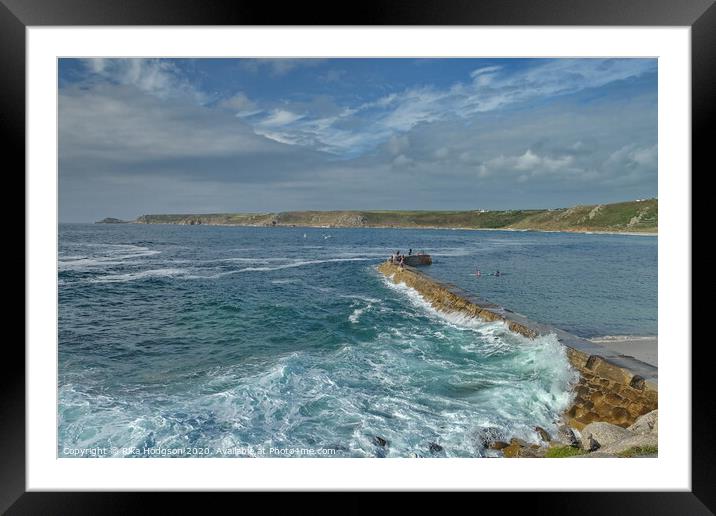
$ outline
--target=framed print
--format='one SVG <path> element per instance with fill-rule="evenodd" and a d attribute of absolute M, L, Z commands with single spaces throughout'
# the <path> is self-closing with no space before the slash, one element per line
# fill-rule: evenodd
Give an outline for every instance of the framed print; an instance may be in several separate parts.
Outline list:
<path fill-rule="evenodd" d="M 1 507 L 10 514 L 78 511 L 87 506 L 125 512 L 136 506 L 134 494 L 81 494 L 77 491 L 530 491 L 529 505 L 564 514 L 576 503 L 588 513 L 710 514 L 713 509 L 711 424 L 706 351 L 691 343 L 691 169 L 706 153 L 705 126 L 713 112 L 714 2 L 560 2 L 366 4 L 350 19 L 326 10 L 319 25 L 308 11 L 273 11 L 250 4 L 204 7 L 193 2 L 151 3 L 128 11 L 126 3 L 2 2 L 3 121 L 8 149 L 26 172 L 26 346 L 4 377 Z"/>

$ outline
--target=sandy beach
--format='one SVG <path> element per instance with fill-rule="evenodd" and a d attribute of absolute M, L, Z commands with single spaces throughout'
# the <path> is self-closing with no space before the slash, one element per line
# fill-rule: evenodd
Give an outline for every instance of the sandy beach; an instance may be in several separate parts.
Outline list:
<path fill-rule="evenodd" d="M 624 355 L 628 355 L 642 361 L 658 367 L 658 355 L 657 351 L 658 345 L 658 336 L 604 336 L 590 339 L 594 343 L 599 344 Z"/>

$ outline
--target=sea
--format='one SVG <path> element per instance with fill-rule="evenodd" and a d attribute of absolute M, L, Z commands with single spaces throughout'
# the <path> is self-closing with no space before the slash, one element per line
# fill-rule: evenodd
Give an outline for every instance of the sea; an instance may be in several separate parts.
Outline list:
<path fill-rule="evenodd" d="M 570 405 L 570 388 L 577 379 L 559 343 L 550 335 L 532 341 L 508 331 L 503 323 L 481 321 L 435 310 L 412 289 L 387 281 L 374 267 L 395 251 L 432 254 L 433 264 L 422 269 L 431 276 L 532 318 L 587 338 L 606 335 L 657 335 L 657 238 L 652 236 L 464 230 L 197 226 L 117 224 L 60 224 L 58 258 L 58 457 L 341 457 L 491 457 L 488 440 L 518 438 L 538 443 L 535 425 L 554 433 L 558 416 Z"/>

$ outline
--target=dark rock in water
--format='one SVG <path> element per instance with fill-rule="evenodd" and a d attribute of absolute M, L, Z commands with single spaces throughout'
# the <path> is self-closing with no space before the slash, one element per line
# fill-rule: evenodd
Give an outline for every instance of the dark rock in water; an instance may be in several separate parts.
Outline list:
<path fill-rule="evenodd" d="M 502 432 L 499 428 L 491 427 L 487 427 L 478 429 L 476 434 L 476 438 L 482 448 L 489 448 L 492 443 L 494 442 L 503 440 L 505 437 Z"/>
<path fill-rule="evenodd" d="M 499 441 L 494 441 L 487 446 L 491 449 L 496 450 L 501 450 L 509 446 L 509 443 L 502 441 L 497 440 Z"/>
<path fill-rule="evenodd" d="M 550 442 L 552 439 L 549 433 L 541 427 L 537 426 L 536 425 L 535 430 L 543 441 L 546 442 Z"/>
<path fill-rule="evenodd" d="M 443 450 L 443 447 L 437 443 L 431 442 L 429 444 L 429 449 L 431 453 L 435 453 L 439 452 Z"/>
<path fill-rule="evenodd" d="M 386 447 L 388 443 L 384 438 L 378 436 L 374 436 L 373 440 L 374 444 L 375 444 L 381 447 Z"/>

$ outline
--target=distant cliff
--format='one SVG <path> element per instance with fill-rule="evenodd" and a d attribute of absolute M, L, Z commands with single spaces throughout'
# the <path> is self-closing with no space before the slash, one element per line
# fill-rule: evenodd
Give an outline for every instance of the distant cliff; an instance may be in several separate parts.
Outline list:
<path fill-rule="evenodd" d="M 465 211 L 299 211 L 271 213 L 178 214 L 142 215 L 134 222 L 145 224 L 223 225 L 256 226 L 350 227 L 449 228 L 478 229 L 502 229 L 556 231 L 634 232 L 656 233 L 658 228 L 658 199 L 649 199 L 610 204 L 579 206 L 556 209 L 495 211 L 487 210 Z"/>

